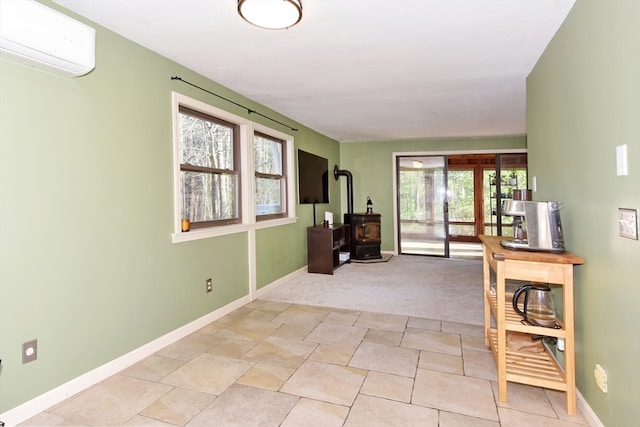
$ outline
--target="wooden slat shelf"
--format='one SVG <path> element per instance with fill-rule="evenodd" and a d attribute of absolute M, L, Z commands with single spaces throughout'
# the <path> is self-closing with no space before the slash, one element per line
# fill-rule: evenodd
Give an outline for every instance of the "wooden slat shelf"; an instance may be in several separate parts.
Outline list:
<path fill-rule="evenodd" d="M 556 321 L 561 327 L 560 329 L 556 329 L 525 324 L 522 323 L 523 319 L 512 307 L 512 293 L 506 293 L 505 314 L 505 324 L 506 330 L 515 331 L 536 335 L 541 335 L 559 338 L 566 338 L 566 333 L 564 329 L 564 326 L 560 320 Z M 493 316 L 497 319 L 497 298 L 495 290 L 493 288 L 486 292 L 486 297 L 491 309 Z"/>
<path fill-rule="evenodd" d="M 545 346 L 545 351 L 541 353 L 537 353 L 522 351 L 514 351 L 507 348 L 506 353 L 506 359 L 507 381 L 520 383 L 552 389 L 563 391 L 567 390 L 565 373 Z M 489 337 L 492 352 L 496 361 L 498 360 L 497 333 L 496 329 L 491 329 L 489 333 Z"/>

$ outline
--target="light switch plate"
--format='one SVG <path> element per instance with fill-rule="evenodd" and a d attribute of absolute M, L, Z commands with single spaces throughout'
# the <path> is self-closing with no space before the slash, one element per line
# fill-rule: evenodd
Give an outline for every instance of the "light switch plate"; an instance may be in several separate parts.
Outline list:
<path fill-rule="evenodd" d="M 638 220 L 637 209 L 618 208 L 618 213 L 619 235 L 623 237 L 631 239 L 638 240 Z"/>

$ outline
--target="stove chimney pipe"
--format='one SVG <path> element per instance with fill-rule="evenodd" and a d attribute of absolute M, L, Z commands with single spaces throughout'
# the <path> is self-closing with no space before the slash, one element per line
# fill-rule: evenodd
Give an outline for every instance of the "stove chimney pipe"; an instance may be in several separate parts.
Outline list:
<path fill-rule="evenodd" d="M 334 167 L 334 176 L 335 180 L 339 180 L 339 176 L 346 176 L 347 180 L 347 197 L 348 201 L 347 212 L 349 215 L 353 214 L 353 198 L 352 179 L 352 175 L 350 171 L 346 170 L 340 170 L 336 164 Z"/>

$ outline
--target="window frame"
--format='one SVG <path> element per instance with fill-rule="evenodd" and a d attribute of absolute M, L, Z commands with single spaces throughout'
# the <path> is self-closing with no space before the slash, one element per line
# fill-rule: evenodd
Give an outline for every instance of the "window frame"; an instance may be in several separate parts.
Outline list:
<path fill-rule="evenodd" d="M 178 107 L 178 115 L 182 114 L 186 114 L 230 128 L 233 133 L 231 142 L 233 153 L 232 169 L 221 169 L 210 167 L 193 165 L 181 163 L 179 165 L 181 174 L 184 171 L 198 173 L 204 173 L 212 175 L 234 175 L 236 178 L 235 199 L 237 215 L 232 218 L 195 222 L 190 223 L 191 229 L 207 228 L 217 226 L 242 223 L 242 202 L 241 204 L 242 191 L 240 177 L 242 173 L 242 163 L 240 153 L 240 126 L 234 123 L 186 106 L 181 103 Z M 185 199 L 181 196 L 180 203 Z M 182 181 L 181 183 L 181 192 L 182 190 Z"/>
<path fill-rule="evenodd" d="M 174 218 L 172 242 L 177 243 L 188 241 L 289 224 L 296 223 L 295 202 L 294 148 L 295 142 L 293 136 L 237 115 L 177 92 L 172 92 L 173 146 L 173 192 Z M 238 195 L 238 213 L 241 220 L 224 224 L 225 220 L 215 221 L 213 225 L 194 228 L 187 232 L 181 232 L 182 207 L 180 153 L 180 106 L 199 113 L 238 126 L 238 150 L 235 154 L 239 156 Z M 255 180 L 255 167 L 253 155 L 253 138 L 255 132 L 271 138 L 283 141 L 283 174 L 285 178 L 284 188 L 286 195 L 286 213 L 275 216 L 256 215 Z"/>
<path fill-rule="evenodd" d="M 287 172 L 290 167 L 287 163 L 286 158 L 287 141 L 254 129 L 252 137 L 252 148 L 254 148 L 255 140 L 256 136 L 281 144 L 280 155 L 281 169 L 282 169 L 280 174 L 273 174 L 258 172 L 255 168 L 255 158 L 254 161 L 254 186 L 258 178 L 278 180 L 280 181 L 280 192 L 282 212 L 267 214 L 258 214 L 256 211 L 256 221 L 264 221 L 277 218 L 282 218 L 288 216 L 288 200 L 290 196 L 287 192 L 287 185 L 288 179 Z"/>

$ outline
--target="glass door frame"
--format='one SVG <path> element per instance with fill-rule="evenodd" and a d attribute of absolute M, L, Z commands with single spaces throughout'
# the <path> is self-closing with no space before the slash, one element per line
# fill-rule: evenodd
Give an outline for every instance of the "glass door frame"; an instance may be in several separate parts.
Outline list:
<path fill-rule="evenodd" d="M 394 170 L 395 183 L 394 188 L 396 193 L 394 202 L 397 209 L 395 217 L 395 228 L 398 232 L 395 239 L 396 250 L 400 254 L 434 256 L 447 258 L 450 256 L 449 235 L 448 207 L 447 168 L 447 155 L 400 155 L 395 157 Z M 402 246 L 403 225 L 400 206 L 401 196 L 399 190 L 402 169 L 401 164 L 403 162 L 420 163 L 420 167 L 412 168 L 418 171 L 436 171 L 430 174 L 433 178 L 437 172 L 441 172 L 442 176 L 441 182 L 431 181 L 434 185 L 427 188 L 426 181 L 423 183 L 425 216 L 422 226 L 424 227 L 424 238 L 417 243 L 423 244 L 424 248 L 413 251 L 403 251 Z M 435 213 L 430 224 L 428 219 L 427 210 Z M 441 218 L 441 225 L 438 225 L 438 218 Z M 436 197 L 428 197 L 427 191 L 431 191 L 428 195 Z M 406 166 L 407 170 L 413 169 Z"/>
<path fill-rule="evenodd" d="M 393 253 L 398 256 L 399 252 L 400 231 L 399 226 L 399 213 L 398 202 L 399 198 L 398 191 L 398 184 L 397 157 L 406 157 L 421 156 L 425 157 L 432 156 L 474 155 L 475 154 L 527 154 L 527 148 L 518 148 L 514 149 L 499 149 L 477 150 L 461 150 L 457 151 L 453 150 L 441 151 L 418 151 L 396 152 L 392 152 L 392 170 L 393 212 L 393 218 L 392 222 L 394 227 L 393 233 L 394 245 Z M 486 217 L 482 221 L 486 223 Z"/>

